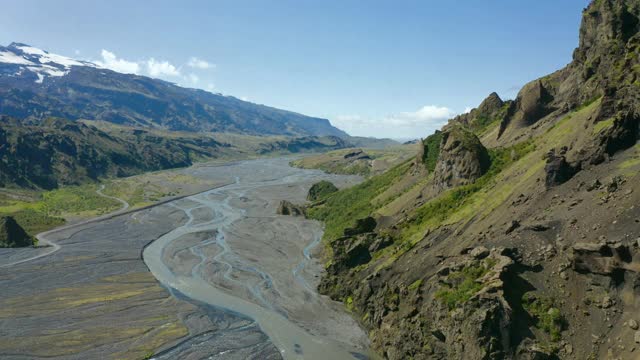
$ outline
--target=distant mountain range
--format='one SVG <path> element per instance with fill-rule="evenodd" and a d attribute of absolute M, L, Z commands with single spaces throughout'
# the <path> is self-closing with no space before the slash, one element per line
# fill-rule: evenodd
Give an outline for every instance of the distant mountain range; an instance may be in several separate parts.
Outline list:
<path fill-rule="evenodd" d="M 316 118 L 240 100 L 234 97 L 181 87 L 165 81 L 137 75 L 119 73 L 89 62 L 77 60 L 54 54 L 22 43 L 13 43 L 6 47 L 0 46 L 0 114 L 7 115 L 37 124 L 50 117 L 57 117 L 72 120 L 84 119 L 105 121 L 122 125 L 194 132 L 222 132 L 255 135 L 319 136 L 349 137 L 346 133 L 332 126 L 327 119 Z"/>

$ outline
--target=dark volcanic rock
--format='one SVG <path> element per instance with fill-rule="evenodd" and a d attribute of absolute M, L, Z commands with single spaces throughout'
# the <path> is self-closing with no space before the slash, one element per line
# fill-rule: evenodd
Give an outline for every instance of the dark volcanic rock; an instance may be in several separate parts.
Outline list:
<path fill-rule="evenodd" d="M 499 137 L 506 130 L 508 126 L 518 128 L 529 126 L 554 110 L 549 105 L 553 99 L 553 97 L 543 84 L 541 80 L 536 80 L 522 87 L 515 101 L 511 106 L 510 112 L 512 115 L 504 119 L 500 126 Z"/>
<path fill-rule="evenodd" d="M 611 244 L 601 243 L 577 243 L 572 248 L 571 258 L 573 269 L 578 272 L 583 273 L 590 273 L 602 275 L 614 275 L 625 268 L 625 264 L 631 262 L 631 255 L 628 246 L 618 243 Z"/>
<path fill-rule="evenodd" d="M 512 101 L 503 101 L 496 92 L 492 92 L 488 97 L 484 99 L 480 105 L 467 113 L 459 115 L 452 119 L 450 123 L 457 123 L 467 127 L 469 127 L 475 131 L 480 131 L 496 121 L 502 121 L 505 117 Z"/>
<path fill-rule="evenodd" d="M 305 216 L 305 211 L 303 207 L 294 204 L 286 200 L 282 200 L 279 205 L 277 210 L 277 214 L 281 215 L 298 216 Z"/>
<path fill-rule="evenodd" d="M 548 153 L 545 168 L 546 175 L 545 182 L 546 187 L 549 188 L 559 185 L 569 180 L 576 173 L 576 169 L 570 164 L 567 161 L 563 150 L 560 154 L 556 154 L 555 149 L 553 149 Z"/>
<path fill-rule="evenodd" d="M 487 98 L 482 101 L 482 103 L 478 106 L 477 110 L 479 114 L 485 116 L 489 116 L 495 113 L 501 109 L 504 103 L 501 99 L 496 92 L 492 92 Z"/>
<path fill-rule="evenodd" d="M 439 155 L 435 168 L 433 186 L 438 192 L 454 187 L 472 183 L 485 173 L 490 168 L 490 159 L 486 148 L 482 144 L 475 134 L 459 125 L 454 125 L 443 131 Z"/>
<path fill-rule="evenodd" d="M 9 216 L 4 217 L 0 218 L 0 247 L 23 247 L 32 246 L 34 243 L 34 239 L 17 223 L 13 217 Z"/>

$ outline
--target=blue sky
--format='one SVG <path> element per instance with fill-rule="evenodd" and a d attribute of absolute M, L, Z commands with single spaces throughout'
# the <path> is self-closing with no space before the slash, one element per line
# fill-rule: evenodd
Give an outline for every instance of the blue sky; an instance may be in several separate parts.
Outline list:
<path fill-rule="evenodd" d="M 447 117 L 475 106 L 493 90 L 505 98 L 513 98 L 522 84 L 560 68 L 568 63 L 577 44 L 581 12 L 588 0 L 394 1 L 306 1 L 128 1 L 24 0 L 4 3 L 0 15 L 0 43 L 23 42 L 62 55 L 100 62 L 119 69 L 162 78 L 185 86 L 203 88 L 256 102 L 325 118 L 354 135 L 402 138 L 424 137 L 439 127 Z"/>

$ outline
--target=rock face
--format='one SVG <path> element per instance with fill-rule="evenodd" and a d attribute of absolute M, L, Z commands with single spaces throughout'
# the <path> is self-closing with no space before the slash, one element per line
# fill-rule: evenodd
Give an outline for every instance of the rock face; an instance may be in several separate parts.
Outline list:
<path fill-rule="evenodd" d="M 373 334 L 373 342 L 377 346 L 385 349 L 383 356 L 389 359 L 421 358 L 492 359 L 505 359 L 512 343 L 509 326 L 513 311 L 504 294 L 505 280 L 514 262 L 504 249 L 480 249 L 484 257 L 480 258 L 468 255 L 448 260 L 436 275 L 422 274 L 413 284 L 400 284 L 371 275 L 361 283 L 358 290 L 351 295 L 352 306 L 364 315 L 365 322 L 378 328 Z M 333 245 L 334 251 L 338 253 L 337 261 L 327 269 L 330 273 L 339 267 L 352 268 L 367 260 L 364 243 L 374 235 L 367 235 L 347 242 Z M 342 291 L 343 285 L 331 283 L 325 279 L 320 288 L 334 296 Z M 430 289 L 437 295 L 423 296 L 420 289 Z M 466 290 L 470 283 L 474 283 L 473 289 Z"/>
<path fill-rule="evenodd" d="M 312 201 L 317 201 L 322 199 L 334 192 L 338 191 L 338 188 L 332 183 L 328 181 L 324 180 L 317 183 L 313 184 L 309 190 L 307 197 L 307 200 Z"/>
<path fill-rule="evenodd" d="M 361 149 L 356 149 L 343 155 L 343 158 L 345 159 L 360 160 L 358 159 L 370 160 L 371 158 L 370 156 Z"/>
<path fill-rule="evenodd" d="M 34 243 L 34 239 L 17 223 L 13 217 L 8 216 L 0 218 L 0 247 L 23 247 L 32 246 Z"/>
<path fill-rule="evenodd" d="M 438 192 L 454 187 L 472 183 L 484 174 L 490 168 L 490 159 L 486 148 L 482 144 L 475 134 L 461 126 L 455 125 L 443 131 L 439 155 L 435 168 L 433 186 Z"/>
<path fill-rule="evenodd" d="M 487 98 L 483 100 L 479 106 L 478 105 L 477 111 L 480 116 L 489 116 L 496 113 L 503 107 L 504 103 L 496 92 L 492 92 Z"/>
<path fill-rule="evenodd" d="M 304 207 L 296 205 L 286 200 L 282 200 L 279 204 L 277 211 L 277 214 L 281 215 L 296 216 L 305 216 L 305 211 Z"/>
<path fill-rule="evenodd" d="M 554 110 L 550 105 L 553 99 L 553 97 L 543 84 L 541 80 L 535 80 L 522 88 L 518 94 L 516 99 L 511 105 L 509 110 L 510 116 L 504 119 L 501 124 L 499 136 L 503 133 L 508 125 L 518 128 L 526 127 L 531 125 L 546 115 Z"/>
<path fill-rule="evenodd" d="M 471 128 L 476 131 L 480 131 L 484 129 L 489 125 L 496 121 L 502 121 L 505 117 L 512 101 L 503 101 L 496 92 L 492 92 L 488 97 L 484 99 L 478 107 L 473 109 L 467 113 L 459 115 L 450 121 L 453 123 L 457 123 Z"/>

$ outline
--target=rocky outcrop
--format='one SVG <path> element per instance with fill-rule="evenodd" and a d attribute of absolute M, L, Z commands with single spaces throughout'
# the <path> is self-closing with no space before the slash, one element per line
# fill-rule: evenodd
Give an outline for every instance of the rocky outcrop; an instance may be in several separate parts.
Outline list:
<path fill-rule="evenodd" d="M 547 155 L 545 170 L 546 175 L 545 182 L 546 187 L 549 188 L 559 185 L 569 180 L 576 173 L 576 169 L 572 165 L 568 163 L 565 156 L 566 148 L 563 148 L 557 155 L 554 148 Z"/>
<path fill-rule="evenodd" d="M 496 92 L 492 92 L 488 97 L 483 100 L 476 110 L 477 110 L 479 116 L 489 116 L 496 113 L 503 107 L 504 103 Z"/>
<path fill-rule="evenodd" d="M 354 226 L 350 228 L 344 229 L 344 236 L 353 236 L 366 233 L 372 232 L 376 228 L 377 224 L 376 220 L 370 216 L 362 219 L 357 219 Z"/>
<path fill-rule="evenodd" d="M 312 185 L 309 191 L 307 196 L 307 200 L 312 201 L 318 201 L 333 193 L 338 191 L 338 188 L 332 183 L 328 181 L 324 180 Z"/>
<path fill-rule="evenodd" d="M 409 284 L 400 284 L 393 282 L 384 282 L 375 276 L 370 276 L 362 282 L 350 298 L 353 308 L 364 314 L 364 322 L 378 329 L 372 333 L 375 346 L 384 350 L 384 357 L 390 359 L 404 359 L 408 358 L 425 359 L 431 358 L 500 359 L 506 358 L 513 344 L 510 333 L 510 324 L 513 310 L 504 294 L 506 276 L 514 263 L 504 249 L 484 249 L 447 261 L 434 276 L 423 277 Z"/>
<path fill-rule="evenodd" d="M 371 158 L 370 156 L 361 149 L 356 149 L 354 150 L 349 152 L 344 155 L 343 156 L 344 159 L 359 160 L 359 159 L 370 160 Z"/>
<path fill-rule="evenodd" d="M 16 221 L 13 217 L 9 216 L 0 218 L 0 247 L 26 247 L 34 245 L 34 238 L 28 234 L 26 232 Z"/>
<path fill-rule="evenodd" d="M 553 97 L 547 88 L 543 84 L 542 80 L 536 80 L 522 87 L 515 100 L 511 105 L 509 111 L 509 116 L 502 120 L 498 136 L 501 136 L 508 127 L 520 128 L 530 126 L 540 119 L 554 110 L 551 104 Z"/>
<path fill-rule="evenodd" d="M 628 246 L 617 242 L 609 244 L 605 243 L 577 243 L 572 248 L 571 256 L 572 266 L 575 271 L 582 273 L 589 273 L 603 275 L 615 275 L 626 268 L 631 268 L 628 264 L 632 263 L 632 256 Z"/>
<path fill-rule="evenodd" d="M 286 200 L 282 200 L 279 204 L 277 211 L 277 214 L 281 215 L 296 216 L 306 216 L 305 210 L 304 207 L 296 205 Z"/>
<path fill-rule="evenodd" d="M 496 121 L 502 121 L 506 115 L 512 101 L 503 101 L 496 92 L 492 92 L 488 97 L 484 99 L 478 107 L 473 109 L 467 113 L 459 115 L 452 119 L 450 123 L 457 123 L 470 128 L 476 131 L 482 131 L 489 125 Z"/>
<path fill-rule="evenodd" d="M 433 188 L 438 192 L 454 187 L 472 183 L 484 174 L 490 168 L 490 158 L 487 150 L 482 144 L 475 134 L 461 126 L 456 124 L 443 131 L 438 160 L 437 160 L 434 173 Z"/>

